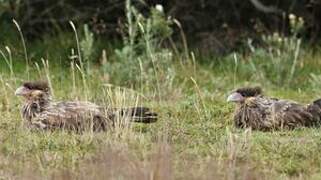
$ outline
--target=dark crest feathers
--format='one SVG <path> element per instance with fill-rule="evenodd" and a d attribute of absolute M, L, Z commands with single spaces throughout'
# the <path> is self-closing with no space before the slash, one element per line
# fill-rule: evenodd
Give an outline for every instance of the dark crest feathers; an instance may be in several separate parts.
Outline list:
<path fill-rule="evenodd" d="M 240 88 L 236 90 L 236 92 L 241 94 L 242 96 L 247 97 L 252 97 L 262 94 L 262 90 L 261 87 L 246 87 L 244 88 Z"/>
<path fill-rule="evenodd" d="M 25 87 L 31 90 L 39 90 L 43 91 L 48 92 L 50 91 L 48 83 L 44 81 L 36 81 L 34 82 L 26 82 L 22 85 Z"/>

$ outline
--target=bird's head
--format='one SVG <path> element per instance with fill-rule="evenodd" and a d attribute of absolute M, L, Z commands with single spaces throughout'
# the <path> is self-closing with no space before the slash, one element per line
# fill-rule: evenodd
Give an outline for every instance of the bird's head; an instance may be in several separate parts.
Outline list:
<path fill-rule="evenodd" d="M 242 103 L 246 101 L 247 99 L 255 97 L 262 94 L 262 89 L 259 87 L 246 87 L 244 88 L 239 88 L 235 90 L 228 96 L 227 101 L 227 102 Z"/>
<path fill-rule="evenodd" d="M 36 101 L 42 99 L 49 99 L 50 97 L 50 89 L 47 82 L 40 81 L 36 81 L 34 82 L 26 82 L 20 87 L 16 89 L 15 94 L 17 96 L 21 96 L 25 98 L 26 100 L 31 101 Z"/>

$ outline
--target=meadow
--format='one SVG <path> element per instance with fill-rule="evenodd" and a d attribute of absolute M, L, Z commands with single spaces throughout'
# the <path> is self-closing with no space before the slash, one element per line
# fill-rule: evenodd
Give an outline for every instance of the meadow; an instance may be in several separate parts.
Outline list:
<path fill-rule="evenodd" d="M 41 40 L 29 41 L 23 38 L 23 30 L 13 27 L 10 35 L 1 35 L 0 55 L 0 178 L 5 179 L 321 179 L 321 133 L 319 128 L 304 128 L 267 132 L 253 131 L 249 129 L 238 129 L 233 126 L 233 115 L 234 105 L 226 103 L 226 97 L 236 87 L 260 85 L 266 95 L 308 103 L 321 97 L 321 54 L 316 50 L 312 50 L 294 35 L 290 37 L 275 34 L 263 37 L 266 47 L 254 47 L 249 39 L 246 44 L 248 51 L 231 53 L 224 56 L 204 56 L 196 50 L 189 49 L 183 34 L 178 38 L 182 45 L 178 47 L 174 44 L 164 45 L 164 41 L 170 39 L 170 29 L 165 18 L 155 12 L 151 18 L 133 20 L 128 13 L 128 36 L 120 43 L 116 43 L 94 38 L 86 26 L 77 27 L 71 22 L 70 32 L 62 32 L 57 35 L 48 35 Z M 79 133 L 60 131 L 38 131 L 25 128 L 19 111 L 23 100 L 13 95 L 14 91 L 22 82 L 40 79 L 49 81 L 53 89 L 54 100 L 88 100 L 101 105 L 118 107 L 142 105 L 150 107 L 159 114 L 159 120 L 152 124 L 134 124 L 105 132 L 87 132 Z"/>

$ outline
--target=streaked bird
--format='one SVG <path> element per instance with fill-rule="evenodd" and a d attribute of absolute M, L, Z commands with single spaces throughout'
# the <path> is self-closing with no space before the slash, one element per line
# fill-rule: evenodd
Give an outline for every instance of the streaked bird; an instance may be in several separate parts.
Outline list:
<path fill-rule="evenodd" d="M 24 97 L 24 103 L 20 112 L 28 127 L 40 129 L 64 129 L 80 131 L 91 129 L 94 131 L 104 131 L 114 127 L 117 118 L 122 117 L 129 118 L 131 122 L 151 123 L 157 121 L 157 114 L 149 109 L 145 107 L 115 108 L 103 107 L 91 102 L 81 101 L 67 101 L 57 102 L 52 100 L 50 89 L 47 82 L 36 81 L 34 82 L 27 82 L 25 83 L 15 91 L 15 95 Z"/>
<path fill-rule="evenodd" d="M 271 98 L 263 95 L 260 87 L 250 87 L 248 88 L 240 88 L 234 91 L 228 96 L 227 101 L 236 103 L 236 106 L 234 114 L 234 123 L 236 127 L 243 128 L 251 128 L 254 130 L 260 130 L 265 131 L 285 129 L 293 129 L 299 127 L 306 127 L 319 126 L 321 122 L 321 99 L 316 100 L 311 104 L 305 105 L 298 103 L 294 101 L 274 98 Z"/>

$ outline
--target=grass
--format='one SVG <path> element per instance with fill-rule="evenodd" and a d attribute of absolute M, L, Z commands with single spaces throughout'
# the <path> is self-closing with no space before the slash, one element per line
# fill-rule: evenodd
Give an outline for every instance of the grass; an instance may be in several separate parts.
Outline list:
<path fill-rule="evenodd" d="M 261 85 L 267 95 L 294 100 L 304 103 L 309 103 L 320 96 L 320 55 L 311 53 L 303 48 L 304 56 L 299 56 L 294 67 L 291 58 L 279 64 L 281 71 L 293 71 L 290 82 L 282 83 L 282 73 L 274 69 L 278 64 L 270 64 L 275 59 L 267 52 L 255 51 L 248 55 L 232 54 L 231 56 L 210 58 L 192 54 L 190 58 L 185 47 L 184 53 L 172 56 L 170 49 L 157 49 L 147 41 L 139 49 L 141 54 L 132 56 L 134 62 L 126 63 L 126 48 L 116 52 L 113 47 L 97 41 L 93 45 L 98 53 L 93 55 L 91 68 L 77 66 L 77 57 L 81 52 L 72 35 L 63 33 L 56 37 L 46 37 L 43 42 L 27 42 L 28 55 L 30 64 L 27 72 L 24 57 L 25 48 L 14 40 L 12 44 L 1 44 L 2 55 L 0 65 L 0 177 L 6 179 L 214 179 L 321 179 L 321 134 L 320 129 L 304 128 L 288 131 L 262 132 L 240 129 L 233 127 L 232 117 L 234 106 L 225 102 L 229 92 L 236 87 L 248 85 Z M 80 134 L 61 131 L 35 131 L 24 128 L 19 110 L 22 100 L 14 96 L 15 88 L 28 79 L 45 79 L 50 80 L 56 100 L 89 100 L 104 106 L 133 106 L 140 104 L 148 106 L 160 114 L 157 123 L 148 125 L 136 124 L 126 127 L 117 128 L 113 131 L 96 133 L 86 132 Z M 141 71 L 132 74 L 131 69 L 134 64 Z M 106 49 L 107 55 L 98 55 L 102 49 Z M 276 57 L 279 62 L 286 54 Z M 11 49 L 9 55 L 5 46 Z M 118 61 L 123 54 L 122 61 Z M 101 62 L 100 58 L 108 62 Z M 131 44 L 131 49 L 136 45 Z"/>
<path fill-rule="evenodd" d="M 171 91 L 166 91 L 160 99 L 154 89 L 148 90 L 145 87 L 141 93 L 140 88 L 133 89 L 123 86 L 121 91 L 116 83 L 111 87 L 105 85 L 104 73 L 98 72 L 87 76 L 88 99 L 99 104 L 128 105 L 135 105 L 137 99 L 143 104 L 151 107 L 160 114 L 160 118 L 157 123 L 150 125 L 135 124 L 128 129 L 120 129 L 115 133 L 109 132 L 76 134 L 60 131 L 51 132 L 33 131 L 24 128 L 19 113 L 19 106 L 22 101 L 13 95 L 14 89 L 23 81 L 27 79 L 24 72 L 19 72 L 23 65 L 14 61 L 14 77 L 10 77 L 10 71 L 5 66 L 1 66 L 0 99 L 1 118 L 0 125 L 0 154 L 1 160 L 0 167 L 1 177 L 11 179 L 52 179 L 56 178 L 63 179 L 75 178 L 82 179 L 102 179 L 106 177 L 113 179 L 205 179 L 214 177 L 222 179 L 301 179 L 320 178 L 321 154 L 319 150 L 321 146 L 320 140 L 321 134 L 319 129 L 299 129 L 292 131 L 281 131 L 264 133 L 246 130 L 234 129 L 232 121 L 233 105 L 225 103 L 225 98 L 228 92 L 233 88 L 234 70 L 221 72 L 220 67 L 197 65 L 192 81 L 190 73 L 194 68 L 187 65 L 183 68 L 179 65 L 174 65 L 177 76 L 171 86 Z M 74 83 L 69 68 L 63 68 L 58 66 L 51 66 L 49 77 L 52 82 L 56 99 L 60 100 L 75 99 L 85 99 L 82 75 L 76 70 Z M 269 95 L 287 98 L 307 103 L 318 97 L 318 93 L 306 87 L 298 88 L 284 88 L 264 83 L 252 82 L 239 76 L 235 86 L 247 84 L 261 84 Z M 39 76 L 45 77 L 47 70 L 41 67 L 39 73 L 34 66 L 30 66 L 30 73 L 31 79 L 39 79 Z M 73 91 L 73 84 L 77 86 Z"/>

